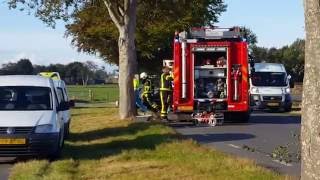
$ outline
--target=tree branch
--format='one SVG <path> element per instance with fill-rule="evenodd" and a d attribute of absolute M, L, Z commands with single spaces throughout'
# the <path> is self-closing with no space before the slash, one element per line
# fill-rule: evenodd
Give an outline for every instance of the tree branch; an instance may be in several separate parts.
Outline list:
<path fill-rule="evenodd" d="M 114 22 L 118 29 L 122 29 L 121 28 L 123 25 L 124 17 L 120 14 L 119 13 L 117 5 L 116 5 L 112 2 L 109 0 L 103 0 L 104 3 L 108 10 L 110 16 L 113 22 Z"/>
<path fill-rule="evenodd" d="M 124 16 L 124 11 L 123 6 L 122 8 L 119 4 L 118 9 L 118 10 L 121 16 Z"/>
<path fill-rule="evenodd" d="M 125 13 L 130 14 L 128 12 L 130 8 L 130 2 L 129 1 L 131 0 L 124 0 L 124 9 Z"/>

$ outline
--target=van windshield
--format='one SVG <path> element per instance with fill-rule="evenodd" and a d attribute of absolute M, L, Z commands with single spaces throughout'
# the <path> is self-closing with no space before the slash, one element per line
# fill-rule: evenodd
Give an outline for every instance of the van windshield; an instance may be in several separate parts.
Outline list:
<path fill-rule="evenodd" d="M 287 78 L 286 73 L 282 72 L 254 72 L 251 78 L 252 82 L 253 85 L 256 86 L 279 86 L 277 87 L 283 86 L 287 86 Z"/>
<path fill-rule="evenodd" d="M 8 87 L 0 86 L 0 111 L 25 111 L 46 110 L 52 110 L 52 104 L 51 91 L 49 87 L 38 87 L 16 86 L 12 86 Z"/>

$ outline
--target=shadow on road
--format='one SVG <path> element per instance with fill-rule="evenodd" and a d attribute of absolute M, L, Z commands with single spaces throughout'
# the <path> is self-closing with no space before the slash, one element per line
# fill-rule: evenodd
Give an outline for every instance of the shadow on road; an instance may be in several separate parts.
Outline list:
<path fill-rule="evenodd" d="M 216 142 L 235 141 L 239 140 L 250 139 L 255 138 L 255 136 L 251 134 L 241 133 L 214 133 L 210 134 L 199 134 L 185 135 L 185 137 L 195 139 L 193 140 L 204 142 L 204 143 L 211 142 L 209 143 Z"/>
<path fill-rule="evenodd" d="M 281 115 L 267 114 L 263 114 L 263 116 L 252 116 L 250 119 L 249 123 L 252 124 L 301 124 L 301 117 L 299 116 L 285 116 Z"/>
<path fill-rule="evenodd" d="M 16 163 L 17 159 L 18 158 L 12 157 L 0 157 L 0 165 L 8 164 L 12 164 Z"/>

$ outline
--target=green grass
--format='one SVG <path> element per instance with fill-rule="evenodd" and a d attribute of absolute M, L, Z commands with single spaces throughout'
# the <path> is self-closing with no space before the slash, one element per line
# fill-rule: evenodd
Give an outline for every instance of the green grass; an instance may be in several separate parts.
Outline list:
<path fill-rule="evenodd" d="M 114 84 L 109 84 L 111 85 L 99 85 L 79 86 L 70 86 L 66 87 L 68 88 L 69 97 L 72 99 L 74 99 L 80 101 L 85 101 L 104 102 L 114 102 L 118 100 L 119 94 L 119 90 L 118 85 Z M 93 98 L 90 98 L 89 91 L 91 90 L 93 94 Z"/>
<path fill-rule="evenodd" d="M 254 180 L 261 179 L 289 179 L 288 177 L 284 177 L 263 168 L 256 166 L 252 161 L 227 155 L 223 153 L 203 147 L 191 140 L 185 139 L 180 136 L 171 128 L 158 123 L 138 123 L 127 120 L 119 120 L 116 115 L 118 109 L 112 108 L 91 108 L 87 109 L 73 109 L 73 120 L 71 126 L 71 134 L 70 139 L 66 142 L 63 157 L 59 160 L 52 162 L 45 160 L 32 160 L 15 164 L 11 170 L 10 179 L 16 180 L 59 179 L 231 179 L 250 179 Z"/>

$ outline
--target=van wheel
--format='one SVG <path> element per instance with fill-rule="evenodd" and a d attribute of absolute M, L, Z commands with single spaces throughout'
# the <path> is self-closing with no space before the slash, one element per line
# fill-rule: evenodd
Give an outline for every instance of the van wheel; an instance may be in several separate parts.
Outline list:
<path fill-rule="evenodd" d="M 69 122 L 65 124 L 64 131 L 64 137 L 65 139 L 69 137 L 70 131 L 70 120 Z"/>
<path fill-rule="evenodd" d="M 58 144 L 57 142 L 57 147 L 54 149 L 56 149 L 53 153 L 49 155 L 49 159 L 52 161 L 57 159 L 61 157 L 62 147 L 63 149 L 64 143 L 64 134 L 62 130 L 60 130 L 59 139 Z"/>

